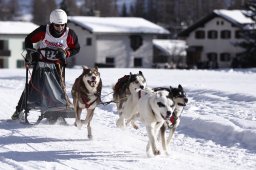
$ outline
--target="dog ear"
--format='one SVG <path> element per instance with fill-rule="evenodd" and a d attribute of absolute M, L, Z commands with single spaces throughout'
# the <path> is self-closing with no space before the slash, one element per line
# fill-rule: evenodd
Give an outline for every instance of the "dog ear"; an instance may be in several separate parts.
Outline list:
<path fill-rule="evenodd" d="M 128 79 L 128 82 L 130 82 L 132 78 L 132 74 L 131 71 Z"/>
<path fill-rule="evenodd" d="M 84 65 L 81 67 L 85 70 L 86 69 L 88 69 L 88 67 Z"/>
<path fill-rule="evenodd" d="M 94 67 L 97 72 L 98 70 L 98 66 L 96 66 Z"/>
<path fill-rule="evenodd" d="M 82 66 L 83 70 L 83 74 L 87 74 L 89 69 L 87 66 Z"/>
<path fill-rule="evenodd" d="M 143 75 L 142 71 L 139 71 L 139 75 L 142 75 L 143 77 Z"/>
<path fill-rule="evenodd" d="M 181 91 L 183 88 L 179 83 L 178 87 Z"/>

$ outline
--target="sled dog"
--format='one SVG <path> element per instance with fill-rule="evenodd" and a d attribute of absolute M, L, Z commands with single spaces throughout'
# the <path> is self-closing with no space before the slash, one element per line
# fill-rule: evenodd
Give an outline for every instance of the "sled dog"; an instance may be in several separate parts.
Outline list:
<path fill-rule="evenodd" d="M 150 91 L 141 90 L 141 97 L 138 101 L 137 105 L 137 109 L 139 113 L 141 121 L 145 126 L 146 127 L 147 135 L 149 139 L 146 149 L 146 152 L 149 157 L 150 155 L 150 148 L 151 148 L 154 155 L 159 155 L 160 151 L 157 147 L 157 138 L 160 129 L 164 124 L 172 115 L 174 102 L 173 101 L 169 96 L 169 92 L 165 91 L 150 92 Z M 166 139 L 163 138 L 161 139 L 162 143 L 163 150 L 167 153 Z M 160 137 L 164 137 L 163 135 Z"/>
<path fill-rule="evenodd" d="M 93 117 L 96 106 L 100 103 L 101 99 L 102 81 L 100 77 L 100 74 L 97 67 L 91 68 L 89 68 L 85 66 L 83 66 L 83 71 L 81 75 L 77 78 L 76 79 L 72 87 L 72 91 L 71 91 L 73 99 L 73 102 L 75 114 L 75 127 L 76 125 L 79 129 L 81 128 L 83 124 L 88 126 L 87 127 L 88 133 L 88 138 L 92 138 L 91 124 L 90 124 Z M 81 113 L 83 109 L 87 109 L 87 114 L 85 120 L 80 120 Z"/>
<path fill-rule="evenodd" d="M 119 114 L 119 118 L 116 123 L 117 127 L 125 127 L 131 120 L 131 123 L 136 130 L 139 127 L 135 124 L 134 119 L 137 114 L 136 105 L 139 99 L 139 98 L 138 94 L 136 90 L 140 89 L 144 89 L 146 86 L 146 80 L 142 72 L 140 70 L 138 74 L 134 74 L 130 73 L 129 75 L 126 75 L 121 78 L 119 78 L 117 83 L 114 85 L 113 90 L 114 91 L 113 96 L 114 101 L 115 101 L 117 106 L 117 110 Z"/>
<path fill-rule="evenodd" d="M 161 126 L 160 133 L 161 139 L 166 139 L 166 137 L 165 135 L 168 128 L 170 130 L 169 135 L 167 141 L 167 145 L 169 145 L 173 137 L 173 135 L 180 123 L 180 117 L 184 107 L 185 107 L 188 101 L 188 99 L 184 90 L 182 86 L 178 84 L 178 88 L 174 88 L 170 86 L 170 88 L 161 88 L 161 87 L 153 89 L 155 91 L 160 91 L 164 90 L 169 92 L 170 94 L 168 95 L 174 102 L 173 110 L 174 109 L 172 116 L 167 120 L 166 121 L 162 127 Z"/>

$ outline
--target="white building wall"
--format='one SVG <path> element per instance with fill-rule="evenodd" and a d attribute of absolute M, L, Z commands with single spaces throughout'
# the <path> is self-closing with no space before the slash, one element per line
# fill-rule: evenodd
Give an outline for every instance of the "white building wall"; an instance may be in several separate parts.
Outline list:
<path fill-rule="evenodd" d="M 1 35 L 1 40 L 7 40 L 8 42 L 8 50 L 12 51 L 10 56 L 0 56 L 3 60 L 4 58 L 4 68 L 17 68 L 17 60 L 24 60 L 21 54 L 23 51 L 24 50 L 23 47 L 25 36 L 26 35 Z"/>
<path fill-rule="evenodd" d="M 96 63 L 105 63 L 106 61 L 106 57 L 113 57 L 115 60 L 115 66 L 118 67 L 127 67 L 127 59 L 129 55 L 130 48 L 129 47 L 129 41 L 127 35 L 97 35 L 97 40 L 96 45 L 98 50 L 97 51 Z"/>
<path fill-rule="evenodd" d="M 129 35 L 125 34 L 118 34 L 114 35 L 97 35 L 97 44 L 96 46 L 98 50 L 97 49 L 96 62 L 99 63 L 105 63 L 106 59 L 106 57 L 111 57 L 115 58 L 115 67 L 125 68 L 134 67 L 134 58 L 138 57 L 142 59 L 143 63 L 143 67 L 151 67 L 152 65 L 153 47 L 152 40 L 152 36 L 146 35 L 142 35 L 143 39 L 143 45 L 135 51 L 133 51 L 130 44 L 130 40 Z"/>
<path fill-rule="evenodd" d="M 143 59 L 143 67 L 146 68 L 151 68 L 153 64 L 153 36 L 151 35 L 145 35 L 143 38 L 143 44 L 134 54 L 135 57 L 142 57 Z"/>
<path fill-rule="evenodd" d="M 187 42 L 189 46 L 202 46 L 203 48 L 201 59 L 203 61 L 207 61 L 207 53 L 212 52 L 214 52 L 218 54 L 218 63 L 220 67 L 230 67 L 232 60 L 236 55 L 237 53 L 242 51 L 243 49 L 239 47 L 233 45 L 235 41 L 236 42 L 243 41 L 240 39 L 236 39 L 235 36 L 235 31 L 239 29 L 238 28 L 233 26 L 230 22 L 228 22 L 222 18 L 218 17 L 216 17 L 204 25 L 204 27 L 198 28 L 191 33 L 187 39 Z M 231 61 L 227 62 L 222 62 L 221 63 L 219 53 L 224 53 L 227 52 L 231 54 Z M 231 38 L 229 39 L 224 39 L 220 38 L 220 32 L 223 30 L 230 30 L 231 32 Z M 216 39 L 208 39 L 207 36 L 207 32 L 210 30 L 214 30 L 218 31 L 218 38 Z M 195 32 L 198 30 L 204 30 L 205 32 L 205 39 L 195 39 Z M 216 23 L 218 22 L 219 24 Z"/>
<path fill-rule="evenodd" d="M 153 55 L 153 44 L 152 40 L 154 35 L 142 34 L 143 40 L 143 44 L 140 48 L 135 51 L 131 49 L 129 34 L 121 33 L 117 34 L 113 34 L 109 33 L 108 34 L 98 33 L 91 33 L 84 29 L 72 23 L 68 23 L 68 26 L 76 32 L 81 48 L 79 53 L 75 56 L 75 65 L 86 65 L 92 67 L 97 63 L 106 64 L 106 57 L 111 57 L 115 58 L 115 67 L 125 68 L 134 67 L 134 57 L 138 57 L 142 58 L 143 63 L 143 67 L 152 67 Z M 86 39 L 91 37 L 92 41 L 92 46 L 86 46 Z"/>
<path fill-rule="evenodd" d="M 72 23 L 68 23 L 68 26 L 72 29 L 74 30 L 77 35 L 80 46 L 80 51 L 77 55 L 73 56 L 75 61 L 75 65 L 85 65 L 89 67 L 93 67 L 94 66 L 96 53 L 95 35 L 91 33 L 86 30 L 83 29 L 79 26 L 77 26 Z M 87 38 L 91 38 L 92 40 L 92 45 L 90 46 L 86 45 L 86 40 Z"/>

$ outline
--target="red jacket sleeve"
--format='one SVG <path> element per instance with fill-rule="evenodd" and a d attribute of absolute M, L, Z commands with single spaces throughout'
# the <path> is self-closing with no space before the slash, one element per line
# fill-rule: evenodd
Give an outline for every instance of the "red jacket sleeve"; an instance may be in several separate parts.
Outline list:
<path fill-rule="evenodd" d="M 46 25 L 42 25 L 36 29 L 32 32 L 26 36 L 25 41 L 25 48 L 33 48 L 33 43 L 36 43 L 44 39 L 46 31 Z"/>
<path fill-rule="evenodd" d="M 73 56 L 73 55 L 77 54 L 80 50 L 80 44 L 79 44 L 77 36 L 75 32 L 71 29 L 69 29 L 69 31 L 67 39 L 67 44 L 69 49 L 67 51 L 67 57 Z"/>

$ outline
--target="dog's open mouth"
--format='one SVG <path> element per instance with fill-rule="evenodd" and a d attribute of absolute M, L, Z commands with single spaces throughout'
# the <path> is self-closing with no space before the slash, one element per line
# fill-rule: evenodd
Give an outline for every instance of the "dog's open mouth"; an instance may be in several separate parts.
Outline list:
<path fill-rule="evenodd" d="M 184 106 L 182 107 L 186 106 L 186 103 L 178 103 L 178 106 Z"/>
<path fill-rule="evenodd" d="M 95 87 L 96 85 L 96 81 L 92 80 L 93 81 L 87 80 L 88 84 L 92 87 Z"/>

